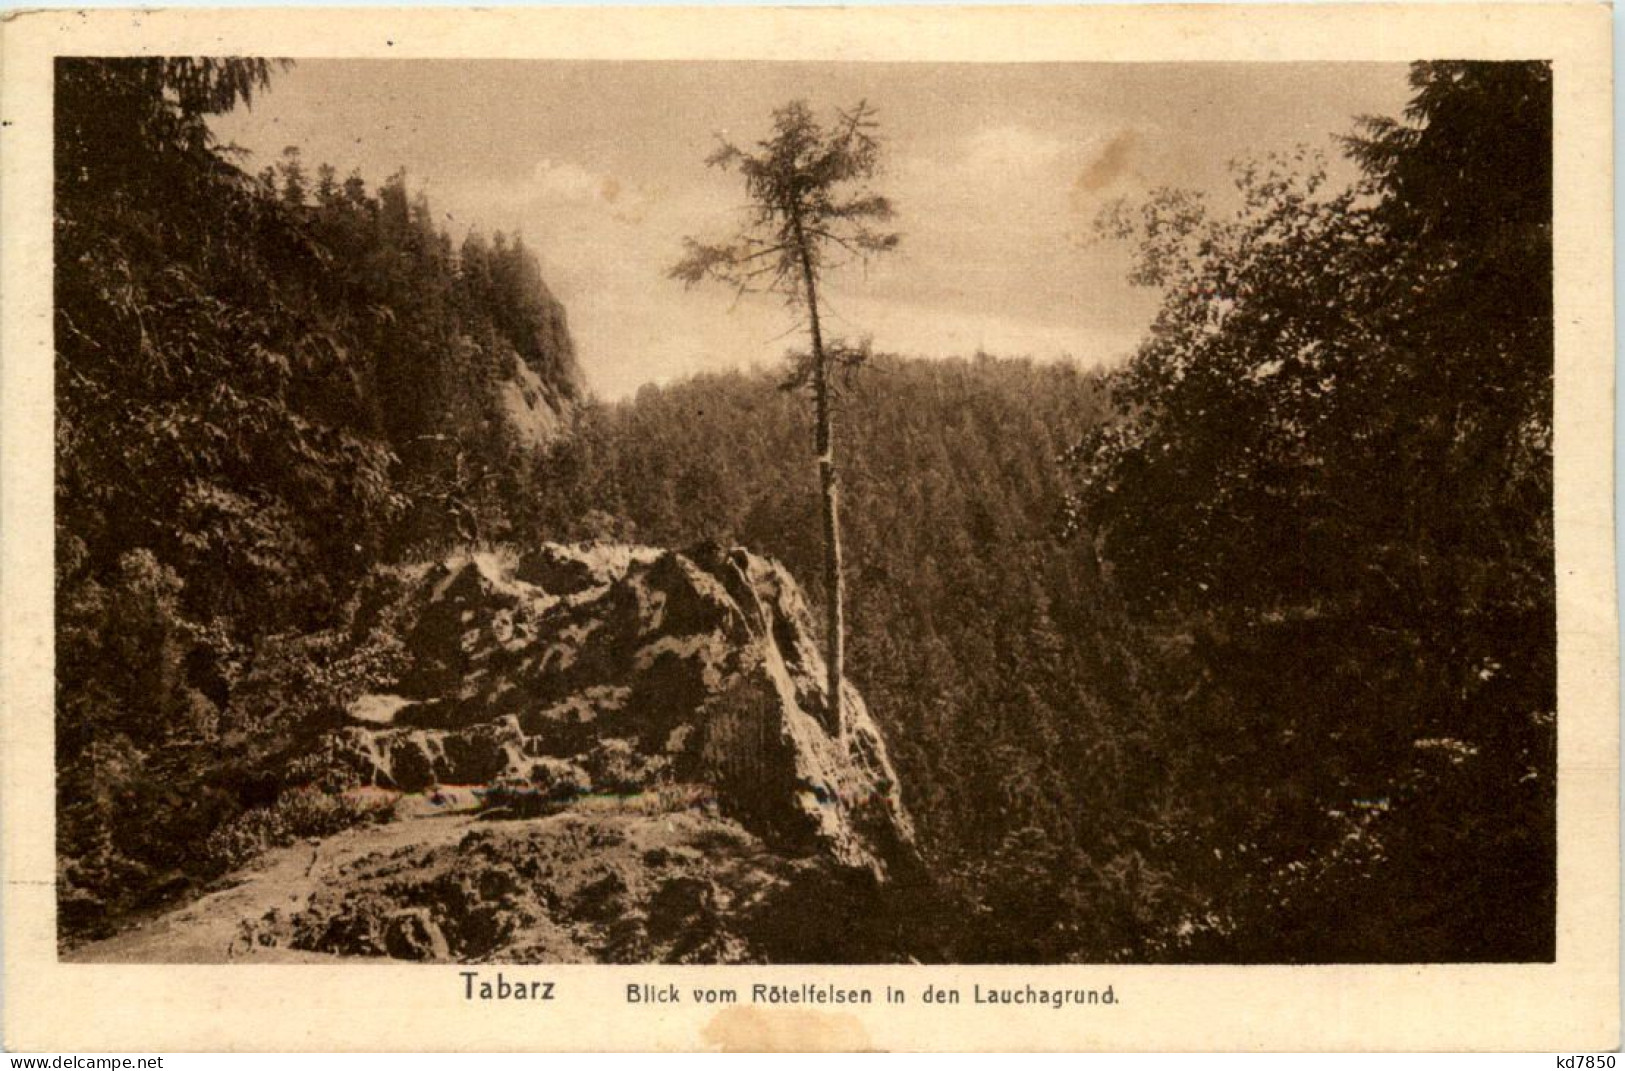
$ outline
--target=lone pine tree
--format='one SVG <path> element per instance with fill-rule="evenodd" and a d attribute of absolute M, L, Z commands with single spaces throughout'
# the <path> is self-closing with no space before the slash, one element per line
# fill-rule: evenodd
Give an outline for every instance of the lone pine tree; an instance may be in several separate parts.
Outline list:
<path fill-rule="evenodd" d="M 744 177 L 750 201 L 748 220 L 738 234 L 718 245 L 685 238 L 685 255 L 669 274 L 690 286 L 709 279 L 734 286 L 737 293 L 766 292 L 781 294 L 793 308 L 803 309 L 811 350 L 793 357 L 792 385 L 810 387 L 815 407 L 815 451 L 820 479 L 825 560 L 827 670 L 831 720 L 844 748 L 847 726 L 842 706 L 844 608 L 841 541 L 833 421 L 835 367 L 859 364 L 867 352 L 867 344 L 851 345 L 823 336 L 818 293 L 825 270 L 895 248 L 899 235 L 875 228 L 894 216 L 891 201 L 867 188 L 881 165 L 873 110 L 864 102 L 838 114 L 828 129 L 818 122 L 805 101 L 794 101 L 774 111 L 772 136 L 748 152 L 723 138 L 707 165 L 737 171 Z"/>

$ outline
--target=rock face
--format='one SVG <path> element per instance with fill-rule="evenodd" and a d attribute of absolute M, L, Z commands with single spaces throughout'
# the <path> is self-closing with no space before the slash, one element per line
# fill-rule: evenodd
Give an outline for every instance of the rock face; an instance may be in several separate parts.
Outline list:
<path fill-rule="evenodd" d="M 492 373 L 492 410 L 485 415 L 504 424 L 521 447 L 532 448 L 546 445 L 571 431 L 586 391 L 564 309 L 538 275 L 528 278 L 522 310 L 502 332 L 481 342 L 464 334 L 456 343 L 464 352 L 458 356 L 464 366 L 488 368 Z"/>
<path fill-rule="evenodd" d="M 546 545 L 527 552 L 470 551 L 405 573 L 366 599 L 357 618 L 358 630 L 386 622 L 404 639 L 403 667 L 392 687 L 351 704 L 348 723 L 329 738 L 331 757 L 356 769 L 368 783 L 412 793 L 443 785 L 476 785 L 492 811 L 519 817 L 541 816 L 591 796 L 657 796 L 666 808 L 712 809 L 787 857 L 815 856 L 883 878 L 914 859 L 914 836 L 882 738 L 857 691 L 846 689 L 847 734 L 841 746 L 826 695 L 824 667 L 804 597 L 783 566 L 740 549 L 705 547 L 685 554 L 633 546 L 598 544 L 578 547 Z M 434 935 L 410 920 L 395 923 L 401 947 L 434 948 Z"/>
<path fill-rule="evenodd" d="M 521 443 L 528 447 L 543 446 L 560 436 L 573 410 L 570 402 L 549 386 L 521 359 L 515 355 L 512 362 L 512 376 L 499 384 L 499 400 L 504 417 Z"/>
<path fill-rule="evenodd" d="M 577 415 L 584 390 L 560 307 L 543 303 L 536 309 L 537 326 L 528 357 L 505 339 L 496 340 L 491 354 L 480 353 L 480 343 L 465 335 L 457 343 L 463 350 L 459 360 L 474 366 L 489 365 L 496 371 L 492 384 L 494 392 L 491 416 L 505 424 L 521 446 L 531 448 L 545 445 L 568 433 Z"/>

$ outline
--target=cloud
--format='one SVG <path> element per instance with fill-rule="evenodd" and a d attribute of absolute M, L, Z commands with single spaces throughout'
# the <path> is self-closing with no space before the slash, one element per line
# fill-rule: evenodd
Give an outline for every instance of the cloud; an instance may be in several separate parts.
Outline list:
<path fill-rule="evenodd" d="M 827 333 L 852 337 L 871 335 L 878 350 L 925 356 L 968 356 L 981 349 L 1002 356 L 1023 356 L 1043 360 L 1069 359 L 1085 366 L 1111 364 L 1135 350 L 1144 331 L 1139 324 L 1111 324 L 1080 317 L 1072 321 L 991 306 L 978 308 L 973 304 L 943 300 L 908 301 L 879 294 L 836 294 L 829 308 Z"/>
<path fill-rule="evenodd" d="M 544 159 L 535 165 L 532 176 L 534 192 L 545 198 L 572 203 L 589 203 L 597 199 L 604 178 L 573 162 Z"/>
<path fill-rule="evenodd" d="M 652 205 L 663 195 L 661 189 L 649 186 L 630 186 L 613 174 L 594 171 L 574 162 L 543 159 L 535 165 L 526 193 L 530 199 L 552 204 L 560 204 L 601 209 L 617 221 L 628 224 L 643 223 Z"/>
<path fill-rule="evenodd" d="M 1054 163 L 1066 154 L 1071 146 L 1063 139 L 1018 125 L 1004 125 L 979 129 L 965 140 L 963 160 L 970 166 L 979 168 L 1022 169 L 1042 168 Z"/>

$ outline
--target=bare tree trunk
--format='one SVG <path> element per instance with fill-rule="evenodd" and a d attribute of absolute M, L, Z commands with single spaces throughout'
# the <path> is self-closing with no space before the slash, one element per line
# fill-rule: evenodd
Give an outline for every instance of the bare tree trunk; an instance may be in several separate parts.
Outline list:
<path fill-rule="evenodd" d="M 842 697 L 844 668 L 844 603 L 842 553 L 838 509 L 838 490 L 835 466 L 832 410 L 828 362 L 824 348 L 818 311 L 816 281 L 808 245 L 798 216 L 793 216 L 807 299 L 813 364 L 813 383 L 815 399 L 815 448 L 820 478 L 825 559 L 827 692 L 839 748 L 844 752 L 847 741 L 847 725 Z"/>

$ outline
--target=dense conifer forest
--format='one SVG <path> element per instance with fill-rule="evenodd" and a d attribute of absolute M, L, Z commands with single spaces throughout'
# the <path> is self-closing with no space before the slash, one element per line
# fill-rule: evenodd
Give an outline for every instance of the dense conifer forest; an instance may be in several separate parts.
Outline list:
<path fill-rule="evenodd" d="M 1336 189 L 1312 154 L 1237 165 L 1238 209 L 1173 189 L 1115 207 L 1099 231 L 1135 250 L 1135 281 L 1164 296 L 1148 336 L 1127 364 L 1087 369 L 1002 355 L 872 356 L 839 384 L 849 675 L 884 733 L 919 836 L 924 871 L 866 908 L 896 915 L 883 956 L 1003 962 L 1110 961 L 1266 962 L 1540 960 L 1554 956 L 1556 713 L 1552 490 L 1551 73 L 1543 64 L 1417 63 L 1407 113 L 1351 123 L 1345 144 L 1362 180 Z M 59 60 L 56 113 L 56 555 L 59 908 L 66 939 L 100 936 L 198 889 L 267 848 L 376 819 L 310 745 L 398 662 L 402 637 L 356 613 L 359 596 L 392 568 L 456 546 L 599 540 L 680 548 L 741 545 L 782 562 L 818 604 L 822 563 L 812 417 L 779 368 L 690 377 L 607 403 L 586 393 L 561 308 L 518 238 L 446 235 L 403 172 L 376 186 L 288 154 L 261 171 L 210 137 L 208 119 L 275 87 L 269 61 Z"/>

